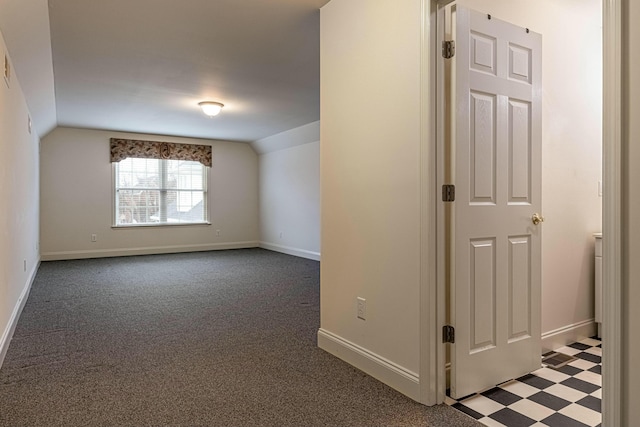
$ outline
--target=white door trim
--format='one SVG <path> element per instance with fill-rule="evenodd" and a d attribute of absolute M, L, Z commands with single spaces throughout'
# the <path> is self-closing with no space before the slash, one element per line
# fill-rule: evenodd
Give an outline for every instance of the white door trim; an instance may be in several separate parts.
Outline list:
<path fill-rule="evenodd" d="M 441 344 L 440 319 L 445 313 L 441 309 L 440 294 L 436 276 L 437 246 L 436 242 L 437 222 L 436 218 L 437 192 L 435 187 L 436 177 L 436 147 L 434 143 L 436 136 L 436 78 L 435 73 L 436 57 L 433 53 L 436 49 L 436 22 L 437 0 L 421 0 L 421 124 L 420 159 L 420 207 L 421 211 L 420 238 L 420 323 L 419 331 L 420 343 L 419 375 L 420 381 L 420 402 L 426 405 L 441 404 L 444 400 L 446 383 L 444 365 L 444 348 Z"/>
<path fill-rule="evenodd" d="M 438 55 L 440 51 L 438 44 L 437 14 L 440 9 L 455 0 L 421 0 L 421 106 L 420 179 L 421 232 L 420 239 L 420 325 L 419 329 L 420 349 L 419 371 L 420 387 L 420 402 L 429 406 L 443 403 L 446 395 L 446 350 L 442 342 L 442 329 L 446 320 L 446 303 L 442 259 L 437 253 L 440 246 L 441 232 L 438 227 L 439 206 L 438 199 L 441 168 L 436 167 L 440 160 L 436 157 L 440 149 L 438 139 L 441 134 L 438 111 L 442 111 L 442 95 L 437 81 Z"/>
<path fill-rule="evenodd" d="M 622 136 L 621 131 L 622 103 L 622 0 L 603 0 L 603 172 L 604 190 L 603 213 L 603 284 L 603 329 L 603 378 L 602 425 L 606 427 L 621 426 L 622 396 L 622 260 L 623 256 L 622 243 L 622 182 Z"/>
<path fill-rule="evenodd" d="M 603 105 L 603 174 L 604 188 L 603 211 L 604 281 L 607 285 L 603 291 L 603 337 L 606 341 L 603 351 L 603 426 L 612 427 L 620 425 L 622 406 L 622 309 L 622 151 L 621 128 L 622 100 L 622 0 L 603 0 L 603 62 L 604 66 Z M 420 317 L 421 363 L 420 370 L 422 403 L 429 405 L 443 403 L 445 392 L 445 373 L 444 346 L 438 338 L 445 317 L 444 284 L 433 270 L 437 263 L 435 258 L 437 249 L 435 234 L 437 227 L 435 211 L 438 181 L 435 169 L 437 138 L 439 131 L 435 113 L 438 101 L 434 99 L 436 78 L 436 59 L 439 51 L 435 39 L 438 0 L 423 0 L 423 44 L 422 79 L 423 84 L 422 97 L 423 116 L 422 125 L 422 154 L 421 165 L 423 190 L 421 195 L 422 205 L 422 232 L 421 313 Z"/>
<path fill-rule="evenodd" d="M 429 329 L 434 336 L 432 342 L 434 349 L 433 354 L 437 362 L 435 369 L 428 381 L 436 404 L 444 403 L 446 397 L 447 373 L 446 346 L 442 341 L 442 328 L 447 324 L 446 272 L 445 258 L 442 252 L 445 247 L 444 204 L 439 202 L 439 190 L 445 179 L 444 172 L 445 168 L 437 165 L 444 165 L 445 160 L 444 151 L 445 112 L 444 94 L 443 63 L 440 59 L 441 51 L 441 44 L 444 38 L 444 7 L 455 0 L 431 0 L 429 17 L 431 25 L 429 51 L 429 82 L 432 96 L 429 102 L 432 113 L 428 116 L 432 139 L 428 143 L 433 162 L 428 184 L 433 190 L 430 220 L 433 225 L 433 233 L 430 243 L 434 255 L 432 272 L 429 283 L 435 314 L 431 319 L 421 315 L 421 325 L 430 325 Z"/>

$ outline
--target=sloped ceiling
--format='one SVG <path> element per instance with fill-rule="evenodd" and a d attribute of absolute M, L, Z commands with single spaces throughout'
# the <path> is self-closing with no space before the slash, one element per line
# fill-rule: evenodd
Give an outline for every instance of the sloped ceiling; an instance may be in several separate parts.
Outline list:
<path fill-rule="evenodd" d="M 13 68 L 19 80 L 31 113 L 33 125 L 37 133 L 42 137 L 54 128 L 57 123 L 50 32 L 47 0 L 0 0 L 0 28 L 5 40 Z"/>
<path fill-rule="evenodd" d="M 7 41 L 19 76 L 40 134 L 51 127 L 52 118 L 59 126 L 65 126 L 241 141 L 254 141 L 319 120 L 319 9 L 327 0 L 48 0 L 48 23 L 45 0 L 0 0 L 0 26 Z M 196 103 L 205 100 L 220 101 L 226 106 L 220 115 L 211 119 L 203 115 Z M 51 49 L 46 49 L 45 38 L 50 23 Z M 43 90 L 47 97 L 40 96 L 42 87 L 51 86 L 55 85 L 55 98 L 52 89 Z M 31 34 L 19 41 L 11 33 Z M 18 30 L 26 22 L 31 22 L 29 28 Z"/>

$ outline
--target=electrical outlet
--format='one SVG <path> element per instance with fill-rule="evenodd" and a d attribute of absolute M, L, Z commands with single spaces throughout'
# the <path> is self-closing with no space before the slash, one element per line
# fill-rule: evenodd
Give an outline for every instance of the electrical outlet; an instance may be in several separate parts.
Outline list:
<path fill-rule="evenodd" d="M 283 237 L 283 233 L 281 230 L 279 233 L 279 238 L 282 239 Z"/>
<path fill-rule="evenodd" d="M 363 320 L 366 320 L 366 299 L 359 297 L 357 297 L 357 317 Z"/>
<path fill-rule="evenodd" d="M 217 237 L 218 236 L 221 236 L 221 230 L 219 229 L 217 229 L 215 233 Z"/>
<path fill-rule="evenodd" d="M 97 242 L 97 234 L 91 234 L 91 242 Z"/>
<path fill-rule="evenodd" d="M 27 271 L 27 267 L 26 260 L 23 260 L 23 267 L 25 273 Z"/>

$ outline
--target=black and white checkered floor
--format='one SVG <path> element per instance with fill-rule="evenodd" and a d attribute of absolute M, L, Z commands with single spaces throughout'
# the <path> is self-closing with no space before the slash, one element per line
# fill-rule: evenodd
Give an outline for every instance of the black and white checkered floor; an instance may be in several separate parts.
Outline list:
<path fill-rule="evenodd" d="M 590 338 L 556 350 L 558 352 L 576 357 L 576 360 L 558 369 L 543 368 L 515 380 L 507 382 L 487 391 L 467 397 L 457 401 L 447 398 L 447 404 L 471 416 L 487 426 L 514 427 L 544 426 L 551 427 L 595 427 L 601 425 L 601 340 Z"/>

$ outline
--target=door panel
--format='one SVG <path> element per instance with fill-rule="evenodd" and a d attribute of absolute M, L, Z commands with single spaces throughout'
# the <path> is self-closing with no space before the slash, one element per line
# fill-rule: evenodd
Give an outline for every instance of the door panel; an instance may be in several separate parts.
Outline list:
<path fill-rule="evenodd" d="M 456 188 L 456 201 L 451 212 L 453 227 L 453 258 L 450 262 L 452 321 L 456 329 L 456 339 L 452 353 L 451 392 L 453 398 L 465 396 L 538 369 L 541 361 L 540 312 L 541 226 L 532 225 L 531 217 L 541 209 L 541 143 L 540 100 L 541 35 L 480 13 L 453 6 L 452 11 L 455 22 L 456 53 L 452 69 L 454 85 L 455 113 L 452 121 L 454 169 L 450 175 L 454 177 Z"/>
<path fill-rule="evenodd" d="M 496 245 L 494 239 L 471 240 L 470 266 L 472 274 L 470 278 L 471 308 L 471 330 L 472 334 L 470 352 L 474 353 L 495 346 L 496 342 L 495 311 L 496 282 L 495 277 L 495 249 Z"/>
<path fill-rule="evenodd" d="M 471 195 L 470 202 L 474 204 L 495 204 L 496 176 L 496 136 L 496 97 L 488 94 L 471 92 L 471 131 L 469 140 L 471 155 Z"/>
<path fill-rule="evenodd" d="M 519 339 L 531 336 L 531 288 L 530 271 L 531 259 L 530 236 L 517 236 L 509 238 L 509 280 L 508 284 L 509 288 L 509 342 Z"/>
<path fill-rule="evenodd" d="M 509 162 L 509 204 L 530 204 L 531 182 L 531 112 L 530 103 L 511 99 L 509 103 L 509 151 L 510 155 Z"/>

